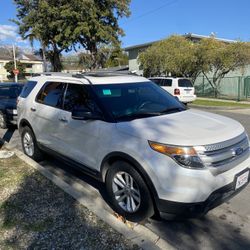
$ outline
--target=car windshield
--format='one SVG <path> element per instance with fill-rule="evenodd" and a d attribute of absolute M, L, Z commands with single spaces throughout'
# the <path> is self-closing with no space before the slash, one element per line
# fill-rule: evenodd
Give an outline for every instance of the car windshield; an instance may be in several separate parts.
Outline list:
<path fill-rule="evenodd" d="M 111 112 L 115 119 L 119 121 L 129 120 L 162 115 L 175 112 L 186 110 L 185 106 L 177 100 L 166 91 L 152 82 L 143 82 L 141 83 L 105 84 L 106 85 L 92 85 L 94 91 L 97 95 L 101 103 L 107 111 Z"/>
<path fill-rule="evenodd" d="M 12 99 L 17 98 L 20 94 L 22 90 L 22 86 L 0 86 L 0 99 Z"/>
<path fill-rule="evenodd" d="M 192 83 L 191 82 L 189 79 L 179 79 L 178 82 L 178 86 L 181 87 L 193 87 Z"/>

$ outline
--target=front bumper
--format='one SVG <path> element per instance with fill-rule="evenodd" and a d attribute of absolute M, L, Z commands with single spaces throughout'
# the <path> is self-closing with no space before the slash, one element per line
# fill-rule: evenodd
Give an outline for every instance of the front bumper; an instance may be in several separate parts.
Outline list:
<path fill-rule="evenodd" d="M 189 218 L 198 217 L 205 214 L 210 210 L 218 206 L 232 198 L 239 193 L 249 184 L 250 180 L 250 175 L 248 181 L 245 185 L 236 190 L 235 191 L 236 179 L 233 182 L 223 187 L 216 190 L 203 202 L 189 203 L 185 203 L 169 201 L 158 199 L 157 203 L 157 207 L 161 217 L 166 219 L 179 218 Z M 247 170 L 246 168 L 242 173 Z"/>

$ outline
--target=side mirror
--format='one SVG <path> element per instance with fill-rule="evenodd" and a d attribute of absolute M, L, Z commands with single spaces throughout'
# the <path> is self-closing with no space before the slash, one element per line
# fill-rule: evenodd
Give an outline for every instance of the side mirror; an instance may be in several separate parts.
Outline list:
<path fill-rule="evenodd" d="M 100 120 L 102 119 L 101 115 L 93 113 L 92 111 L 86 108 L 74 108 L 72 111 L 72 119 L 77 120 Z"/>

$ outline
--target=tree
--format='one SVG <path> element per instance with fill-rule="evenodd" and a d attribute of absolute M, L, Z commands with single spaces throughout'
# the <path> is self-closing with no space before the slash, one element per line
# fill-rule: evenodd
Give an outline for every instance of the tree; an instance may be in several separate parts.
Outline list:
<path fill-rule="evenodd" d="M 18 0 L 14 0 L 17 6 L 17 20 L 14 21 L 19 25 L 19 31 L 23 38 L 29 38 L 39 40 L 43 46 L 46 46 L 46 55 L 53 67 L 54 72 L 62 70 L 61 56 L 62 50 L 67 52 L 73 49 L 77 50 L 81 45 L 90 52 L 94 63 L 93 68 L 97 67 L 97 54 L 99 44 L 115 44 L 119 43 L 119 36 L 123 33 L 118 24 L 118 19 L 129 14 L 129 6 L 130 0 L 88 0 L 84 1 L 80 0 L 66 0 Z"/>
<path fill-rule="evenodd" d="M 201 73 L 201 69 L 198 63 L 197 56 L 197 47 L 192 41 L 188 40 L 182 36 L 175 35 L 170 37 L 169 38 L 154 44 L 145 51 L 139 55 L 139 61 L 144 71 L 144 75 L 147 76 L 167 75 L 170 73 L 174 76 L 180 76 L 190 78 L 194 82 L 198 75 Z"/>
<path fill-rule="evenodd" d="M 79 59 L 79 64 L 83 66 L 83 68 L 89 70 L 89 69 L 98 68 L 106 68 L 119 66 L 128 64 L 128 56 L 122 51 L 120 47 L 116 46 L 117 47 L 107 46 L 103 46 L 99 48 L 96 55 L 94 60 L 91 54 L 92 53 L 84 52 L 83 52 L 78 55 Z"/>
<path fill-rule="evenodd" d="M 227 43 L 219 41 L 214 38 L 210 38 L 206 39 L 202 39 L 198 45 L 198 51 L 197 56 L 199 65 L 201 66 L 201 70 L 203 74 L 213 89 L 216 97 L 218 96 L 221 81 L 229 72 L 240 68 L 244 68 L 248 64 L 250 63 L 250 47 L 249 43 L 241 42 Z"/>
<path fill-rule="evenodd" d="M 108 59 L 106 61 L 104 67 L 106 68 L 119 66 L 123 66 L 128 65 L 128 55 L 124 52 L 122 51 L 120 47 L 114 47 L 116 48 L 111 48 L 110 54 Z"/>
<path fill-rule="evenodd" d="M 14 75 L 13 70 L 15 69 L 14 62 L 15 61 L 11 61 L 7 63 L 6 63 L 4 67 L 6 70 L 10 75 L 8 77 L 13 79 L 14 77 Z M 25 76 L 25 68 L 26 70 L 25 64 L 24 64 L 19 61 L 16 62 L 17 68 L 19 71 L 19 78 L 24 78 Z"/>

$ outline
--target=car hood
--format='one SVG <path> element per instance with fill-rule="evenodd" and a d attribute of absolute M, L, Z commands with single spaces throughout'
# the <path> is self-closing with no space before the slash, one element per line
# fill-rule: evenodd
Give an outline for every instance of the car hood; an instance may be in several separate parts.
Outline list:
<path fill-rule="evenodd" d="M 232 119 L 211 113 L 191 109 L 185 111 L 159 116 L 134 120 L 126 122 L 121 122 L 116 124 L 118 131 L 140 138 L 153 141 L 172 145 L 193 146 L 213 144 L 231 139 L 239 135 L 244 132 L 243 126 L 238 122 Z"/>
<path fill-rule="evenodd" d="M 11 98 L 13 99 L 0 99 L 0 107 L 3 108 L 16 108 L 16 98 Z"/>

